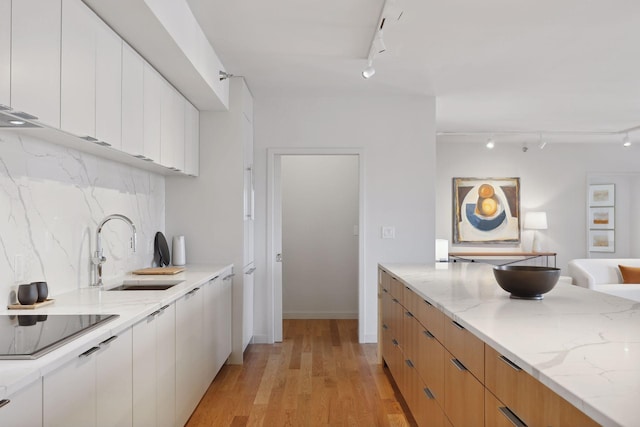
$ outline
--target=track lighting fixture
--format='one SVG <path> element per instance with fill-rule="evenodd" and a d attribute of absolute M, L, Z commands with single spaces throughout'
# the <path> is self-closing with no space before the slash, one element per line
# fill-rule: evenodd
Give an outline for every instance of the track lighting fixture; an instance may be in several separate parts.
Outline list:
<path fill-rule="evenodd" d="M 362 72 L 362 76 L 364 79 L 368 79 L 372 77 L 375 73 L 375 69 L 373 67 L 373 61 L 371 60 L 369 60 L 367 66 Z"/>
<path fill-rule="evenodd" d="M 628 133 L 626 133 L 624 138 L 623 139 L 623 146 L 626 147 L 630 147 L 631 145 L 631 141 L 629 137 Z"/>
<path fill-rule="evenodd" d="M 222 81 L 232 77 L 236 77 L 234 75 L 221 70 L 219 72 L 219 80 Z"/>
<path fill-rule="evenodd" d="M 539 134 L 539 142 L 538 147 L 541 151 L 542 150 L 546 147 L 547 143 L 542 137 L 542 134 Z"/>
<path fill-rule="evenodd" d="M 386 47 L 383 38 L 383 34 L 382 30 L 379 30 L 374 40 L 373 44 L 374 52 L 378 54 L 380 54 L 386 51 Z"/>
<path fill-rule="evenodd" d="M 493 149 L 495 147 L 495 143 L 492 137 L 487 140 L 486 147 L 489 149 Z"/>

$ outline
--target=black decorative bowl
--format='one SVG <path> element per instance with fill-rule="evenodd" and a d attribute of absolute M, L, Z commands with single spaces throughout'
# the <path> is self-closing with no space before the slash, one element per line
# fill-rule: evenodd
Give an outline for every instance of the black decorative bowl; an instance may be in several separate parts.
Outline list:
<path fill-rule="evenodd" d="M 529 266 L 507 266 L 495 266 L 493 270 L 495 278 L 502 289 L 511 293 L 511 298 L 520 299 L 530 299 L 539 300 L 543 299 L 543 294 L 549 292 L 556 284 L 560 275 L 560 268 Z"/>

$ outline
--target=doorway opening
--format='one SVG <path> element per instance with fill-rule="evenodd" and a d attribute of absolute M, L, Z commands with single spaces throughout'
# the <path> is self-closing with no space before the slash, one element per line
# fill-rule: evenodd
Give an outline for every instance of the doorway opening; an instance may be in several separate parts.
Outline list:
<path fill-rule="evenodd" d="M 361 342 L 364 335 L 364 290 L 363 275 L 364 243 L 362 230 L 364 226 L 363 207 L 363 158 L 360 150 L 338 149 L 273 149 L 268 152 L 269 171 L 268 176 L 268 275 L 273 297 L 272 312 L 273 342 L 282 341 L 282 319 L 334 319 L 357 318 L 359 322 L 359 337 Z"/>

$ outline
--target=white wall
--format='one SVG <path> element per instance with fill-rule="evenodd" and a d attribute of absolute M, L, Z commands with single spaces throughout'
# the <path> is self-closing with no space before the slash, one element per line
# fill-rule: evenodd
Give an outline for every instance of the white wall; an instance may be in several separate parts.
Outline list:
<path fill-rule="evenodd" d="M 256 264 L 259 274 L 256 278 L 254 336 L 257 342 L 267 342 L 273 331 L 270 317 L 273 304 L 271 283 L 266 278 L 266 217 L 267 147 L 343 148 L 363 148 L 365 223 L 360 225 L 364 232 L 365 246 L 364 261 L 365 269 L 364 310 L 360 314 L 362 330 L 361 339 L 370 342 L 377 341 L 377 262 L 429 262 L 434 259 L 435 137 L 435 99 L 427 96 L 360 97 L 298 97 L 264 97 L 255 100 L 255 147 L 254 156 L 256 171 Z M 396 240 L 382 240 L 380 237 L 381 225 L 396 226 Z"/>
<path fill-rule="evenodd" d="M 113 281 L 134 269 L 152 265 L 154 232 L 164 230 L 165 180 L 162 176 L 96 157 L 31 137 L 8 131 L 0 131 L 0 294 L 8 298 L 11 291 L 16 289 L 18 284 L 41 280 L 47 280 L 51 296 L 67 291 L 88 286 L 91 280 L 90 260 L 95 248 L 95 234 L 98 223 L 109 214 L 118 213 L 126 215 L 136 224 L 139 250 L 134 254 L 130 248 L 130 228 L 122 221 L 110 221 L 103 230 L 103 244 L 107 260 L 103 268 L 104 282 Z M 15 280 L 15 255 L 21 255 L 24 262 L 24 279 Z"/>
<path fill-rule="evenodd" d="M 497 144 L 493 150 L 489 150 L 481 143 L 437 143 L 437 162 L 436 237 L 452 240 L 452 199 L 451 190 L 453 177 L 521 177 L 521 213 L 531 210 L 547 211 L 549 229 L 540 231 L 538 235 L 542 238 L 543 249 L 557 252 L 558 266 L 566 270 L 568 260 L 587 257 L 587 210 L 587 175 L 592 173 L 621 172 L 639 172 L 640 147 L 625 148 L 616 144 L 548 144 L 543 151 L 534 146 L 524 153 L 519 145 Z M 463 250 L 464 246 L 456 246 L 451 249 Z M 522 236 L 527 239 L 529 231 L 525 231 Z M 629 231 L 616 230 L 618 235 Z"/>
<path fill-rule="evenodd" d="M 282 199 L 283 291 L 283 318 L 358 318 L 358 236 L 353 232 L 359 221 L 359 164 L 357 155 L 282 155 L 281 162 Z"/>

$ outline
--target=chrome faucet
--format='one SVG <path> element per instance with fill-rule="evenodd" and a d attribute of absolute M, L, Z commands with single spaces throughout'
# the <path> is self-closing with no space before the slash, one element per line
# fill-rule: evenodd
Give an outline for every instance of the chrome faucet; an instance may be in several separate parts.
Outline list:
<path fill-rule="evenodd" d="M 106 261 L 106 257 L 104 257 L 103 253 L 101 233 L 103 226 L 109 221 L 113 219 L 119 219 L 125 222 L 130 226 L 132 231 L 131 247 L 135 253 L 136 249 L 136 228 L 132 221 L 126 216 L 119 214 L 113 214 L 108 216 L 98 225 L 96 233 L 96 251 L 92 261 L 94 268 L 94 274 L 95 282 L 91 285 L 100 287 L 103 285 L 102 278 L 102 264 Z"/>

